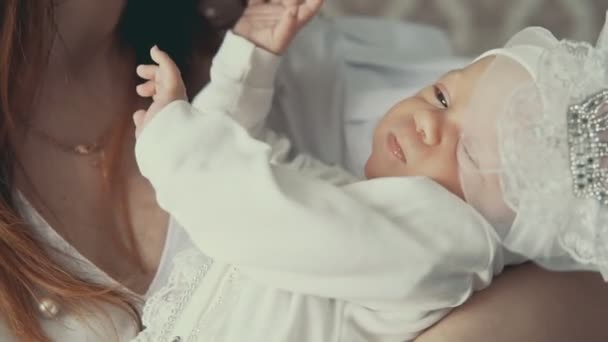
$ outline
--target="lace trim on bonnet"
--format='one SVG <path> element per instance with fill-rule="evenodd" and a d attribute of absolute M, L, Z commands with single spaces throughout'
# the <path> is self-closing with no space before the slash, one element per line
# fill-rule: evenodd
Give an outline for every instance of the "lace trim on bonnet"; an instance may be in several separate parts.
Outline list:
<path fill-rule="evenodd" d="M 501 78 L 500 69 L 507 59 L 522 66 L 530 77 L 515 84 L 513 89 L 500 95 L 505 99 L 498 107 L 471 107 L 487 109 L 482 114 L 492 118 L 482 118 L 489 124 L 486 128 L 495 132 L 497 161 L 479 163 L 474 171 L 461 171 L 465 196 L 489 221 L 504 227 L 503 242 L 508 248 L 548 267 L 558 269 L 589 269 L 601 272 L 608 281 L 608 21 L 595 46 L 585 42 L 559 41 L 549 31 L 539 28 L 528 28 L 519 33 L 503 49 L 491 50 L 476 60 L 492 55 L 497 57 L 481 80 L 478 92 L 482 89 L 492 88 Z M 493 196 L 484 192 L 483 185 L 489 174 L 498 179 L 500 201 L 509 215 L 498 216 L 485 206 Z M 463 130 L 463 139 L 467 138 L 479 132 Z M 475 184 L 471 179 L 476 177 L 486 179 Z M 480 146 L 463 146 L 459 150 L 476 147 Z"/>

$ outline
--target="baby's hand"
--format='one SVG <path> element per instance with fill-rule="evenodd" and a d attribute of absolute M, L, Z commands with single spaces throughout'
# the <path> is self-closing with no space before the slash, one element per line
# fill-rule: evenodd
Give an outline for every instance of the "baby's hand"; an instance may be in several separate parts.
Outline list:
<path fill-rule="evenodd" d="M 137 86 L 136 90 L 139 95 L 143 97 L 151 97 L 153 101 L 147 110 L 140 110 L 133 114 L 133 118 L 136 128 L 136 136 L 138 137 L 145 126 L 153 117 L 158 112 L 164 107 L 174 101 L 179 100 L 187 100 L 186 90 L 178 68 L 171 58 L 165 52 L 161 51 L 158 47 L 154 46 L 151 50 L 151 59 L 159 65 L 140 65 L 137 69 L 137 74 L 147 82 Z"/>
<path fill-rule="evenodd" d="M 251 42 L 264 49 L 275 54 L 282 54 L 288 46 L 296 34 L 307 22 L 311 20 L 321 7 L 324 0 L 248 0 L 248 7 L 233 29 L 234 33 L 251 41 Z"/>

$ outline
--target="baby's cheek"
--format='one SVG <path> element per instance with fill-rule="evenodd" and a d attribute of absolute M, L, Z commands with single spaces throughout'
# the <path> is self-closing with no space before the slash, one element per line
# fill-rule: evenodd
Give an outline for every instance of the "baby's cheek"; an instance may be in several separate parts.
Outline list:
<path fill-rule="evenodd" d="M 435 150 L 433 154 L 424 159 L 416 170 L 416 176 L 424 176 L 430 178 L 454 194 L 462 198 L 464 198 L 459 176 L 457 160 L 453 151 L 443 146 L 443 149 L 439 150 Z"/>
<path fill-rule="evenodd" d="M 371 153 L 368 159 L 364 168 L 364 174 L 367 179 L 371 179 L 381 177 L 383 176 L 382 168 L 383 160 L 381 151 L 382 147 L 381 140 L 382 133 L 381 129 L 381 125 L 378 125 L 375 130 L 372 143 L 372 148 Z"/>
<path fill-rule="evenodd" d="M 461 198 L 464 198 L 464 194 L 460 180 L 459 172 L 459 168 L 455 152 L 449 150 L 445 157 L 443 177 L 445 177 L 445 186 L 448 190 Z"/>

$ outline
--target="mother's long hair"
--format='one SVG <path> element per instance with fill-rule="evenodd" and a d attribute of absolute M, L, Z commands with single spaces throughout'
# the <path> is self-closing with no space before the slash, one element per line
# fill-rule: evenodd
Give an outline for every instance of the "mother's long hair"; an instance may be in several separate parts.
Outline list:
<path fill-rule="evenodd" d="M 14 149 L 10 137 L 15 127 L 17 116 L 28 111 L 32 93 L 36 93 L 40 77 L 47 65 L 52 39 L 56 33 L 53 20 L 54 0 L 1 0 L 0 5 L 0 314 L 14 335 L 21 341 L 49 341 L 39 322 L 37 294 L 42 292 L 58 300 L 64 308 L 81 315 L 86 308 L 101 308 L 100 304 L 111 304 L 121 308 L 131 315 L 135 325 L 139 326 L 139 319 L 135 299 L 120 290 L 89 282 L 69 272 L 54 260 L 52 253 L 43 241 L 38 241 L 19 214 L 13 199 L 12 172 L 17 162 L 13 153 Z M 198 13 L 196 0 L 177 1 L 161 0 L 128 0 L 122 21 L 123 37 L 135 50 L 140 61 L 145 61 L 150 46 L 157 43 L 170 52 L 185 70 L 189 67 L 189 58 L 197 46 L 202 54 L 211 54 L 218 37 Z M 129 120 L 130 113 L 125 113 L 125 121 Z M 206 44 L 196 44 L 197 40 Z"/>

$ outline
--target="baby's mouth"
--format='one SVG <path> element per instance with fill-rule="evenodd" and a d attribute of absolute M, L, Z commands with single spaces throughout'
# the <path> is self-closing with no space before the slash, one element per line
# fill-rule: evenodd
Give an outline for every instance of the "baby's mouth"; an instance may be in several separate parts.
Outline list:
<path fill-rule="evenodd" d="M 393 133 L 389 133 L 387 141 L 387 146 L 389 151 L 393 156 L 399 160 L 404 163 L 406 163 L 406 159 L 404 153 L 400 144 L 396 137 Z"/>

